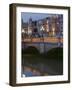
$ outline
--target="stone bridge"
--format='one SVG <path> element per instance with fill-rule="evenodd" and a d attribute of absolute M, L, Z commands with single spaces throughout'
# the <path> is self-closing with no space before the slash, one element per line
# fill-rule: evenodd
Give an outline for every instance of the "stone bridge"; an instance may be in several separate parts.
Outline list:
<path fill-rule="evenodd" d="M 54 48 L 61 47 L 63 47 L 63 39 L 62 38 L 50 37 L 48 38 L 38 38 L 26 39 L 22 40 L 22 48 L 25 49 L 29 47 L 33 47 L 37 49 L 40 53 L 43 53 L 48 51 Z"/>

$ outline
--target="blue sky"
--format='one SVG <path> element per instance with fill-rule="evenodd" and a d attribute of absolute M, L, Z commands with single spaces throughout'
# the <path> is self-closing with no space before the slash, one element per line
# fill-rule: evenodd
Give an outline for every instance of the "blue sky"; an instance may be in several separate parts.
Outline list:
<path fill-rule="evenodd" d="M 32 18 L 33 21 L 36 20 L 42 19 L 50 16 L 57 15 L 59 14 L 50 14 L 38 13 L 30 13 L 22 12 L 21 15 L 21 20 L 22 18 L 24 22 L 28 22 L 30 17 L 31 18 Z"/>

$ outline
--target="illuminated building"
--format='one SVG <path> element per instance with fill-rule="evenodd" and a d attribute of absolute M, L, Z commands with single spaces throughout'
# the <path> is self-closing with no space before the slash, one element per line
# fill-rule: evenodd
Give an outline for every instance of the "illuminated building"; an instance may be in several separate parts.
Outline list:
<path fill-rule="evenodd" d="M 38 20 L 33 21 L 31 17 L 28 22 L 25 23 L 25 21 L 24 23 L 22 19 L 22 32 L 26 35 L 24 36 L 33 37 L 42 37 L 40 36 L 47 37 L 62 37 L 63 35 L 63 15 L 53 15 L 49 17 L 48 17 Z"/>

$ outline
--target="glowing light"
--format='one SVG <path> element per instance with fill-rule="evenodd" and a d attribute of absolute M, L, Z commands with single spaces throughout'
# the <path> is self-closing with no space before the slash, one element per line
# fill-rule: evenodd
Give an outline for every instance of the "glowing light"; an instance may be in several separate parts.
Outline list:
<path fill-rule="evenodd" d="M 25 31 L 26 30 L 22 29 L 22 33 L 25 33 Z"/>
<path fill-rule="evenodd" d="M 54 26 L 52 29 L 53 33 L 55 30 Z"/>
<path fill-rule="evenodd" d="M 43 26 L 41 26 L 40 31 L 44 31 L 45 30 Z"/>

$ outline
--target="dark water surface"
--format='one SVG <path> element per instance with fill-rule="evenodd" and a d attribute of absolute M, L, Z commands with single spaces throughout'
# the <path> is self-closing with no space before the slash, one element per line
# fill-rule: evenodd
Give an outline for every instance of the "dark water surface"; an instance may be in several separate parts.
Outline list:
<path fill-rule="evenodd" d="M 35 76 L 44 76 L 48 75 L 46 76 L 51 75 L 62 75 L 63 73 L 63 60 L 59 59 L 60 58 L 55 59 L 51 59 L 47 57 L 44 55 L 45 56 L 41 55 L 37 55 L 25 54 L 27 55 L 23 55 L 22 60 L 22 74 L 25 74 L 26 77 Z"/>

